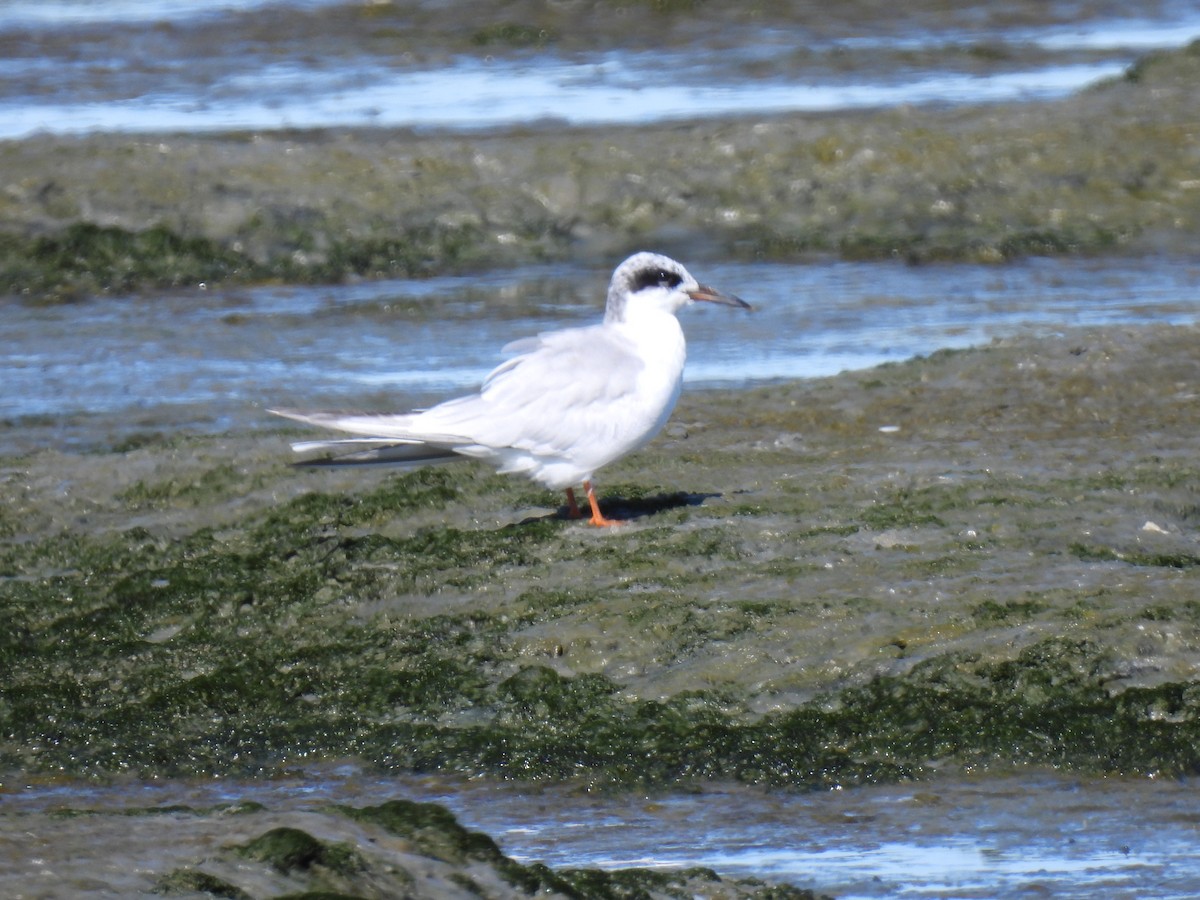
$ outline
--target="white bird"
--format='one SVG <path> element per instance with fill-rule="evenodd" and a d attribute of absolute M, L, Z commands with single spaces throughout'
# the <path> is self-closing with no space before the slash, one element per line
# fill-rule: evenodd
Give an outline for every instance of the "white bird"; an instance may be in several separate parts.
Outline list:
<path fill-rule="evenodd" d="M 413 466 L 458 457 L 479 458 L 496 466 L 499 473 L 520 473 L 550 489 L 565 489 L 570 517 L 581 517 L 572 486 L 582 483 L 591 509 L 591 523 L 600 527 L 619 523 L 602 516 L 592 484 L 595 471 L 646 444 L 663 428 L 680 394 L 687 345 L 675 313 L 698 300 L 749 309 L 743 300 L 699 284 L 681 264 L 663 255 L 641 251 L 625 260 L 614 272 L 608 290 L 605 317 L 601 324 L 544 333 L 508 344 L 503 350 L 516 355 L 493 370 L 476 393 L 407 414 L 310 413 L 270 409 L 276 415 L 361 436 L 342 440 L 309 441 L 293 444 L 295 452 L 335 454 L 301 464 L 326 465 L 385 463 Z"/>

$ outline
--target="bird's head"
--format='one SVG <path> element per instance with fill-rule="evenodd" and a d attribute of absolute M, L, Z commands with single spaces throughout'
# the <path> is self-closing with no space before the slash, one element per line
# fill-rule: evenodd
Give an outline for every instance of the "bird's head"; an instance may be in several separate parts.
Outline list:
<path fill-rule="evenodd" d="M 641 252 L 628 258 L 615 270 L 608 290 L 605 321 L 624 322 L 630 313 L 652 309 L 673 314 L 683 307 L 698 301 L 711 302 L 734 307 L 749 309 L 749 305 L 736 296 L 726 294 L 698 283 L 681 264 L 670 258 L 657 253 Z"/>

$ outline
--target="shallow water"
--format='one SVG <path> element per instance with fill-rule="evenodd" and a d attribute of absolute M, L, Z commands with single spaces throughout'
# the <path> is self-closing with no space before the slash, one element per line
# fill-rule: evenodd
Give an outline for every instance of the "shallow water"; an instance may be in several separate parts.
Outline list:
<path fill-rule="evenodd" d="M 710 867 L 727 876 L 763 878 L 820 890 L 841 898 L 924 897 L 1192 897 L 1200 890 L 1200 858 L 1194 851 L 1200 820 L 1194 783 L 1148 779 L 1075 779 L 1046 774 L 943 779 L 919 784 L 866 787 L 819 793 L 788 793 L 736 786 L 709 786 L 695 792 L 659 796 L 591 794 L 569 786 L 535 786 L 372 776 L 348 765 L 300 779 L 254 782 L 39 786 L 9 792 L 3 799 L 8 825 L 18 825 L 24 815 L 60 808 L 108 810 L 186 804 L 198 808 L 238 801 L 259 801 L 272 811 L 316 809 L 331 802 L 365 806 L 395 797 L 438 802 L 451 808 L 465 825 L 492 835 L 506 853 L 521 861 L 541 860 L 554 867 Z M 14 858 L 0 865 L 0 888 L 12 884 L 23 863 Z M 143 866 L 154 869 L 155 848 L 125 848 Z M 127 833 L 129 819 L 114 817 L 113 840 Z M 95 818 L 88 819 L 89 840 L 97 840 Z M 64 847 L 63 872 L 72 864 Z"/>
<path fill-rule="evenodd" d="M 827 891 L 841 898 L 872 897 L 1011 896 L 1044 891 L 1058 897 L 1135 894 L 1142 896 L 1190 896 L 1200 887 L 1200 867 L 1192 854 L 1196 827 L 1194 786 L 1183 784 L 1163 785 L 1127 780 L 1084 782 L 1039 776 L 1032 779 L 955 780 L 924 785 L 861 788 L 825 794 L 782 796 L 740 791 L 669 798 L 629 810 L 599 805 L 586 815 L 548 816 L 527 827 L 480 815 L 479 823 L 520 859 L 545 859 L 550 865 L 627 866 L 709 866 L 725 874 L 779 880 Z"/>
<path fill-rule="evenodd" d="M 581 64 L 546 58 L 535 64 L 467 61 L 436 70 L 393 72 L 383 67 L 342 66 L 322 72 L 295 62 L 267 64 L 255 71 L 231 75 L 206 88 L 151 91 L 136 96 L 89 102 L 14 99 L 0 105 L 0 139 L 17 139 L 38 133 L 71 134 L 99 131 L 177 132 L 379 126 L 478 130 L 550 120 L 572 125 L 626 124 L 749 113 L 812 112 L 938 102 L 991 102 L 1061 97 L 1091 82 L 1119 75 L 1132 59 L 1058 66 L 984 76 L 958 72 L 913 73 L 889 82 L 858 80 L 819 84 L 801 82 L 685 83 L 663 76 L 684 64 L 684 56 L 644 61 L 619 54 Z"/>
<path fill-rule="evenodd" d="M 1200 17 L 1188 4 L 1130 6 L 1123 17 L 1078 21 L 929 29 L 897 22 L 885 36 L 868 27 L 860 34 L 823 33 L 819 22 L 803 31 L 763 27 L 739 38 L 735 45 L 698 53 L 696 46 L 563 54 L 548 49 L 505 56 L 445 48 L 422 59 L 375 38 L 355 6 L 312 0 L 275 4 L 246 0 L 211 6 L 189 2 L 86 4 L 62 0 L 47 4 L 5 4 L 0 18 L 0 139 L 17 139 L 37 133 L 204 131 L 376 126 L 475 130 L 550 121 L 574 124 L 637 123 L 730 114 L 839 110 L 907 104 L 983 102 L 1058 97 L 1123 71 L 1141 52 L 1183 45 L 1200 35 Z M 339 25 L 301 12 L 341 6 Z M 286 34 L 271 34 L 271 17 L 287 25 Z M 980 47 L 1003 48 L 998 52 L 969 52 Z"/>
<path fill-rule="evenodd" d="M 275 5 L 298 9 L 337 4 L 341 0 L 289 0 L 282 4 L 274 0 L 171 0 L 45 0 L 10 0 L 0 7 L 0 28 L 56 27 L 84 23 L 116 24 L 138 22 L 181 23 L 191 19 L 226 15 Z"/>
<path fill-rule="evenodd" d="M 487 275 L 318 287 L 274 287 L 186 292 L 146 298 L 103 298 L 77 304 L 42 307 L 10 302 L 3 305 L 7 340 L 0 345 L 0 420 L 34 416 L 62 420 L 55 442 L 85 445 L 95 421 L 66 422 L 79 414 L 99 416 L 109 433 L 173 421 L 172 412 L 199 405 L 206 410 L 207 430 L 266 424 L 265 406 L 407 409 L 473 388 L 502 357 L 504 344 L 540 331 L 596 322 L 608 273 L 557 266 L 506 271 Z M 1200 306 L 1200 265 L 1190 261 L 1034 259 L 1006 266 L 924 266 L 872 263 L 713 265 L 698 273 L 701 280 L 737 293 L 757 308 L 750 314 L 699 305 L 681 314 L 690 349 L 685 379 L 694 386 L 735 387 L 763 381 L 827 375 L 1031 331 L 1043 333 L 1067 326 L 1125 323 L 1194 323 Z M 6 428 L 0 441 L 3 450 L 30 449 L 35 433 Z"/>

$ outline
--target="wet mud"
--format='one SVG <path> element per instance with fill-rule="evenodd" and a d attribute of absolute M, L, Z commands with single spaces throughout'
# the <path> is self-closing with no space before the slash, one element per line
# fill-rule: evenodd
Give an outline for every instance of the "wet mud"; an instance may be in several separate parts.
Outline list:
<path fill-rule="evenodd" d="M 1194 107 L 1200 52 L 1192 47 L 1149 55 L 1121 78 L 1056 102 L 945 108 L 904 108 L 844 115 L 785 115 L 633 127 L 564 129 L 551 124 L 470 137 L 378 130 L 210 135 L 40 137 L 0 143 L 0 292 L 38 302 L 183 285 L 423 275 L 556 259 L 606 262 L 647 245 L 688 258 L 801 259 L 816 253 L 863 259 L 1000 261 L 1031 254 L 1186 251 L 1200 228 Z"/>
<path fill-rule="evenodd" d="M 402 475 L 289 469 L 286 433 L 177 438 L 80 456 L 48 450 L 5 461 L 2 483 L 5 706 L 4 769 L 31 773 L 180 775 L 271 773 L 314 759 L 353 755 L 389 770 L 477 773 L 524 779 L 583 777 L 600 784 L 671 783 L 715 776 L 801 787 L 923 777 L 941 769 L 1025 763 L 1100 772 L 1189 774 L 1198 762 L 1192 683 L 1197 663 L 1195 495 L 1192 449 L 1196 418 L 1194 328 L 1128 328 L 1079 331 L 955 352 L 825 379 L 685 397 L 665 438 L 604 474 L 604 510 L 628 523 L 608 531 L 561 519 L 560 497 L 467 463 Z"/>

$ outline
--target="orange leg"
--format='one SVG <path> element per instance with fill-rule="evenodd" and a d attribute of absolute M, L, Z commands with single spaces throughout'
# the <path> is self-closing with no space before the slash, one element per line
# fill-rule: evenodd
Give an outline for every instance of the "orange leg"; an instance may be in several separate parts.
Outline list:
<path fill-rule="evenodd" d="M 619 520 L 606 519 L 601 513 L 592 485 L 589 481 L 585 481 L 584 484 L 592 513 L 590 523 L 595 526 L 606 527 L 620 525 L 624 523 Z"/>
<path fill-rule="evenodd" d="M 568 506 L 567 513 L 567 517 L 571 519 L 577 519 L 583 517 L 577 503 L 573 488 L 569 487 L 566 490 L 567 502 Z"/>

